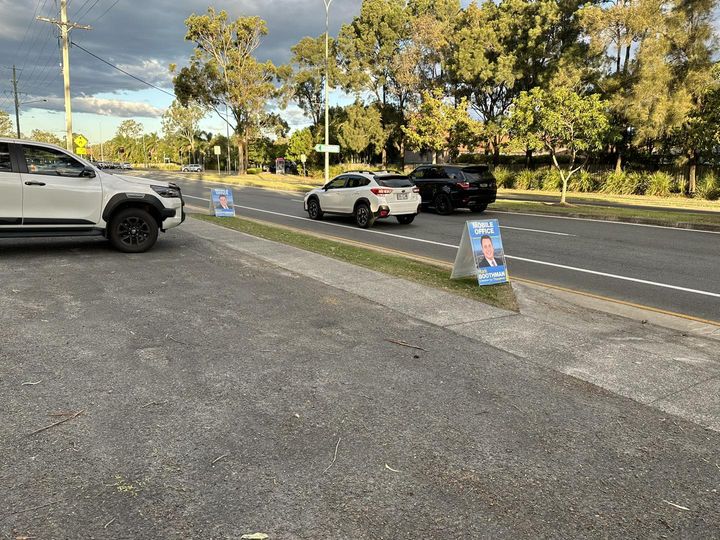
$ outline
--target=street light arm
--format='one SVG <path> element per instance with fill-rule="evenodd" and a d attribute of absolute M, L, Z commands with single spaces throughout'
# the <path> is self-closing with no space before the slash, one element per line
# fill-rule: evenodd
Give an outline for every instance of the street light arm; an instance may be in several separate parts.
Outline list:
<path fill-rule="evenodd" d="M 42 99 L 38 100 L 35 100 L 23 102 L 18 103 L 18 105 L 22 105 L 36 103 L 45 102 L 49 101 L 46 99 Z"/>

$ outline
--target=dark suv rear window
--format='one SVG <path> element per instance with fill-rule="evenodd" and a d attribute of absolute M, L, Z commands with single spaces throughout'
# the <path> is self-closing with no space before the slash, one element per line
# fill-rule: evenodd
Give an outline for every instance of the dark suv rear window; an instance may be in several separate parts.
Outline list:
<path fill-rule="evenodd" d="M 414 185 L 410 179 L 410 178 L 404 175 L 392 175 L 394 176 L 387 175 L 389 176 L 375 177 L 377 184 L 384 187 L 394 188 L 411 187 Z"/>
<path fill-rule="evenodd" d="M 470 166 L 462 169 L 465 176 L 468 180 L 487 180 L 494 181 L 494 177 L 490 172 L 488 167 L 484 166 Z"/>

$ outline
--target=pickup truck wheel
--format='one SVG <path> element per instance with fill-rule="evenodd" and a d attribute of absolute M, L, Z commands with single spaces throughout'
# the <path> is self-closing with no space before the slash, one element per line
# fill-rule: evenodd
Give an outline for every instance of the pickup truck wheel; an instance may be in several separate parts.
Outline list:
<path fill-rule="evenodd" d="M 435 198 L 434 204 L 436 212 L 441 215 L 450 215 L 453 211 L 453 207 L 452 202 L 449 196 L 444 193 L 439 193 Z"/>
<path fill-rule="evenodd" d="M 121 210 L 112 217 L 110 221 L 108 236 L 113 246 L 120 251 L 128 253 L 140 253 L 148 250 L 156 243 L 158 235 L 158 225 L 155 219 L 146 211 L 139 208 L 127 208 Z"/>

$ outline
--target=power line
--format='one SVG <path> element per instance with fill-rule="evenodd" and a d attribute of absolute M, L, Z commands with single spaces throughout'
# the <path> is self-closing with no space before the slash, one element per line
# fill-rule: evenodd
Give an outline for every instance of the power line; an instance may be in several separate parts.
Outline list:
<path fill-rule="evenodd" d="M 115 0 L 112 5 L 105 10 L 107 11 L 104 12 L 91 23 L 91 24 L 95 24 L 96 23 L 108 13 L 119 1 L 120 0 Z"/>
<path fill-rule="evenodd" d="M 114 64 L 100 57 L 79 45 L 73 41 L 70 41 L 72 45 L 78 48 L 91 56 L 113 68 L 134 79 L 146 85 L 162 92 L 174 98 L 175 98 L 175 94 L 167 91 L 162 88 L 157 86 L 142 79 L 126 71 Z"/>
<path fill-rule="evenodd" d="M 38 38 L 43 34 L 42 26 L 38 25 L 35 27 L 37 31 L 33 33 L 33 36 L 28 47 L 20 68 L 22 79 L 22 72 L 25 67 L 33 49 L 38 42 Z M 36 9 L 35 13 L 31 21 L 29 27 L 36 19 L 36 15 L 42 13 L 48 0 L 43 0 L 41 7 L 40 4 L 40 0 L 38 0 L 38 5 L 39 9 Z"/>

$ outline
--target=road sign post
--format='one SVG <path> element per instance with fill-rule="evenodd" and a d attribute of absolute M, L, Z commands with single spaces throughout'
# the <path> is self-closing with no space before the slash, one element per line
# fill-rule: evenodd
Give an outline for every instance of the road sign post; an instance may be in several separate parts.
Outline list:
<path fill-rule="evenodd" d="M 307 176 L 306 171 L 306 167 L 305 165 L 307 160 L 307 156 L 305 154 L 301 154 L 300 157 L 301 162 L 303 166 L 303 175 L 306 176 Z"/>
<path fill-rule="evenodd" d="M 220 172 L 220 161 L 221 147 L 217 145 L 215 146 L 214 147 L 214 154 L 216 155 L 217 159 L 217 168 L 219 174 Z"/>

